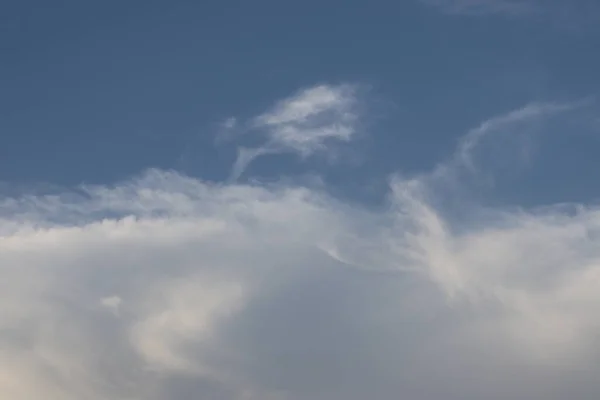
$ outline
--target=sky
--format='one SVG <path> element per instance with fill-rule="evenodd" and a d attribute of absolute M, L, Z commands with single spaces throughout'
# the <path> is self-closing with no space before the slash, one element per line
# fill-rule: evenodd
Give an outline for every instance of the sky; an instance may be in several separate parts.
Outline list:
<path fill-rule="evenodd" d="M 412 400 L 597 399 L 600 394 L 600 193 L 596 172 L 600 167 L 600 4 L 595 0 L 535 0 L 271 1 L 75 1 L 5 0 L 0 8 L 0 397 L 16 400 L 191 400 L 317 400 L 408 399 Z"/>

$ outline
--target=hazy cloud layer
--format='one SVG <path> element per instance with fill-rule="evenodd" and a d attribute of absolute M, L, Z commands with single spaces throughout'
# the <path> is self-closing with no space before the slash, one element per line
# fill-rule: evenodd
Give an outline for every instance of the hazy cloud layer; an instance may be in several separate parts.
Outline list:
<path fill-rule="evenodd" d="M 600 366 L 600 208 L 594 204 L 553 205 L 532 209 L 513 210 L 487 207 L 468 195 L 474 176 L 497 167 L 487 155 L 489 148 L 515 160 L 510 141 L 544 128 L 547 121 L 579 118 L 577 105 L 535 104 L 486 122 L 466 135 L 454 155 L 419 177 L 392 177 L 387 204 L 375 210 L 334 198 L 322 189 L 284 185 L 211 184 L 170 172 L 154 170 L 111 186 L 82 187 L 70 193 L 14 197 L 1 199 L 0 276 L 0 396 L 11 400 L 147 399 L 399 399 L 533 399 L 598 399 Z M 326 127 L 347 124 L 346 108 L 325 88 L 317 97 L 302 95 L 284 101 L 254 122 L 269 129 L 269 142 L 301 152 L 327 148 L 320 136 L 346 137 L 343 128 L 333 135 Z M 333 109 L 325 125 L 312 126 L 313 115 Z M 304 129 L 316 130 L 310 138 L 303 137 Z M 455 205 L 449 193 L 460 193 Z M 466 206 L 469 218 L 460 217 Z"/>

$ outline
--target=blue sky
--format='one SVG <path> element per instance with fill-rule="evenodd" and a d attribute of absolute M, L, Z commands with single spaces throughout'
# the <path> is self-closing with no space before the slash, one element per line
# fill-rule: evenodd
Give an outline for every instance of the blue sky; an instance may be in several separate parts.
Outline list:
<path fill-rule="evenodd" d="M 1 180 L 6 182 L 105 183 L 127 177 L 149 167 L 173 168 L 207 179 L 222 179 L 233 157 L 231 149 L 214 149 L 215 126 L 226 117 L 256 115 L 275 101 L 299 89 L 321 83 L 359 83 L 370 86 L 377 103 L 368 118 L 370 133 L 369 151 L 377 155 L 379 171 L 426 169 L 446 155 L 465 131 L 487 119 L 536 100 L 571 101 L 596 94 L 600 88 L 598 47 L 600 28 L 589 22 L 593 3 L 582 1 L 563 7 L 572 14 L 570 24 L 554 15 L 514 15 L 490 8 L 489 14 L 473 17 L 466 6 L 452 14 L 434 2 L 305 2 L 295 5 L 272 1 L 255 3 L 170 1 L 87 2 L 63 1 L 51 5 L 34 1 L 8 1 L 3 5 L 1 46 L 5 55 L 0 71 L 2 111 Z M 551 5 L 531 4 L 552 9 Z"/>
<path fill-rule="evenodd" d="M 140 399 L 317 400 L 408 399 L 422 400 L 599 398 L 600 191 L 596 171 L 600 170 L 600 3 L 594 0 L 456 0 L 255 2 L 4 0 L 0 12 L 0 396 L 17 400 Z"/>

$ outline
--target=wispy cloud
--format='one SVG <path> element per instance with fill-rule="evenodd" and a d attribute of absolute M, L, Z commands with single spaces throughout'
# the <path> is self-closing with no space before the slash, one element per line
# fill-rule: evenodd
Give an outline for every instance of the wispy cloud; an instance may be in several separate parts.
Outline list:
<path fill-rule="evenodd" d="M 495 135 L 511 135 L 515 136 L 522 132 L 522 129 L 515 129 L 520 126 L 533 124 L 537 121 L 549 119 L 558 114 L 580 107 L 587 102 L 579 102 L 577 103 L 532 103 L 503 115 L 489 119 L 470 131 L 462 137 L 454 156 L 453 163 L 461 165 L 472 170 L 476 168 L 473 164 L 472 154 L 477 153 L 476 147 L 480 145 L 488 138 Z"/>
<path fill-rule="evenodd" d="M 569 395 L 583 400 L 598 398 L 600 311 L 600 208 L 597 204 L 553 205 L 540 209 L 469 208 L 475 220 L 463 221 L 437 205 L 444 199 L 443 184 L 462 191 L 464 182 L 448 181 L 434 171 L 411 179 L 392 178 L 387 206 L 375 209 L 330 196 L 326 188 L 231 183 L 211 184 L 170 172 L 155 170 L 111 186 L 83 186 L 74 194 L 16 196 L 1 200 L 0 273 L 0 396 L 17 400 L 134 399 L 148 400 L 203 398 L 302 400 L 307 399 L 468 399 L 532 399 L 557 400 Z M 532 105 L 485 122 L 466 135 L 445 168 L 460 169 L 468 159 L 474 169 L 483 168 L 486 159 L 478 156 L 482 142 L 499 142 L 520 127 L 562 114 L 562 105 Z M 269 128 L 268 139 L 294 149 L 318 149 L 320 145 L 279 138 L 278 127 L 303 124 L 338 102 L 330 99 L 315 106 L 288 100 L 252 122 Z"/>
<path fill-rule="evenodd" d="M 348 142 L 355 136 L 358 109 L 357 86 L 343 84 L 338 86 L 326 85 L 321 85 L 301 90 L 290 97 L 275 104 L 271 109 L 249 121 L 247 125 L 254 133 L 266 138 L 265 142 L 258 147 L 248 148 L 240 147 L 238 151 L 238 157 L 232 172 L 232 178 L 237 179 L 254 159 L 260 156 L 278 153 L 294 153 L 301 157 L 306 158 L 318 153 L 327 153 L 336 142 Z"/>

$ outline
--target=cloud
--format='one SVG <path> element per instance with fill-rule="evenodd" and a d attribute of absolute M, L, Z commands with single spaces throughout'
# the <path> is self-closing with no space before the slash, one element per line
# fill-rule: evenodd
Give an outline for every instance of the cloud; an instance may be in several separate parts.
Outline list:
<path fill-rule="evenodd" d="M 571 108 L 541 103 L 490 120 L 467 134 L 445 166 L 447 174 L 432 173 L 391 179 L 387 203 L 375 209 L 331 196 L 325 188 L 282 184 L 208 183 L 172 172 L 154 170 L 110 186 L 85 186 L 58 194 L 20 196 L 1 199 L 0 278 L 0 396 L 16 400 L 49 399 L 243 399 L 322 400 L 375 398 L 382 399 L 561 399 L 567 396 L 592 400 L 598 397 L 600 307 L 600 206 L 586 203 L 515 210 L 468 204 L 471 219 L 456 218 L 460 213 L 444 208 L 447 184 L 462 192 L 469 179 L 453 179 L 467 163 L 477 171 L 485 166 L 481 150 L 551 118 L 577 118 Z M 311 117 L 305 106 L 288 107 L 286 101 L 256 121 L 278 125 Z M 326 101 L 309 109 L 327 109 Z"/>
<path fill-rule="evenodd" d="M 435 176 L 447 172 L 456 172 L 462 170 L 466 170 L 472 173 L 477 173 L 488 167 L 498 167 L 494 164 L 490 152 L 500 153 L 517 149 L 522 152 L 527 150 L 526 141 L 538 131 L 547 128 L 548 123 L 552 122 L 554 118 L 570 111 L 576 110 L 590 104 L 589 100 L 571 103 L 531 103 L 503 115 L 491 118 L 485 121 L 475 128 L 467 132 L 460 140 L 452 158 L 439 164 L 437 169 L 431 176 Z M 509 159 L 510 164 L 518 160 L 514 154 Z M 545 135 L 551 135 L 548 131 Z M 478 162 L 475 158 L 479 158 Z"/>
<path fill-rule="evenodd" d="M 320 85 L 304 89 L 285 99 L 280 101 L 264 113 L 255 117 L 247 124 L 249 128 L 262 135 L 266 138 L 263 144 L 253 148 L 242 147 L 238 148 L 238 157 L 231 175 L 234 180 L 240 177 L 249 164 L 258 157 L 269 154 L 284 153 L 294 153 L 304 159 L 318 153 L 329 153 L 335 143 L 349 142 L 356 134 L 356 124 L 358 116 L 358 109 L 357 86 L 342 84 L 337 86 L 331 85 Z"/>

